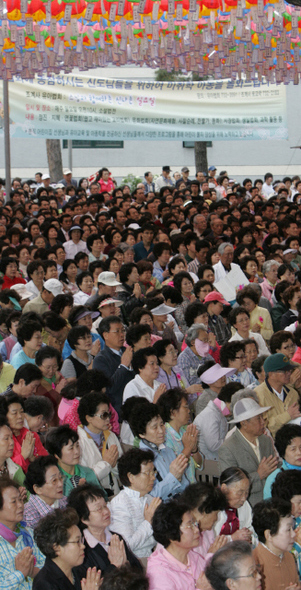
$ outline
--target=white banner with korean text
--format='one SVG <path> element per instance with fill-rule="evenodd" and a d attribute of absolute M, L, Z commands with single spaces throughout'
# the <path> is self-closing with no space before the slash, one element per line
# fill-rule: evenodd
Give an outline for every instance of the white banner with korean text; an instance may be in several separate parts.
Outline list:
<path fill-rule="evenodd" d="M 288 139 L 286 108 L 286 90 L 284 84 L 277 85 L 266 82 L 240 80 L 232 81 L 176 82 L 135 81 L 92 77 L 86 74 L 75 75 L 39 76 L 30 81 L 15 77 L 9 84 L 10 108 L 10 128 L 12 137 L 26 137 L 71 139 L 195 141 Z M 0 102 L 0 134 L 3 133 L 3 109 Z"/>

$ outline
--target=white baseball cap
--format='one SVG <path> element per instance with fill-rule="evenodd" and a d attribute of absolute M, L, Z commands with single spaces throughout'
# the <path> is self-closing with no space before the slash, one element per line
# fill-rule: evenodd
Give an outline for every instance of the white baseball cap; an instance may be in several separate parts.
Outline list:
<path fill-rule="evenodd" d="M 72 171 L 69 169 L 64 169 L 63 172 L 64 175 L 72 174 Z"/>
<path fill-rule="evenodd" d="M 122 284 L 116 280 L 116 278 L 115 273 L 107 271 L 103 272 L 98 275 L 98 283 L 101 283 L 108 286 L 118 286 Z"/>
<path fill-rule="evenodd" d="M 150 310 L 153 315 L 158 316 L 162 315 L 169 314 L 175 311 L 173 307 L 169 306 L 168 306 L 164 303 L 163 303 L 158 306 Z"/>
<path fill-rule="evenodd" d="M 29 299 L 29 298 L 33 296 L 33 293 L 27 289 L 26 290 L 26 285 L 21 283 L 20 283 L 13 285 L 13 290 L 17 292 L 21 298 L 21 300 Z"/>
<path fill-rule="evenodd" d="M 50 279 L 49 279 L 44 283 L 43 288 L 50 292 L 55 296 L 62 294 L 63 294 L 63 285 L 58 279 L 52 278 Z"/>
<path fill-rule="evenodd" d="M 42 180 L 50 179 L 50 175 L 46 173 L 47 174 L 43 174 L 42 176 Z"/>

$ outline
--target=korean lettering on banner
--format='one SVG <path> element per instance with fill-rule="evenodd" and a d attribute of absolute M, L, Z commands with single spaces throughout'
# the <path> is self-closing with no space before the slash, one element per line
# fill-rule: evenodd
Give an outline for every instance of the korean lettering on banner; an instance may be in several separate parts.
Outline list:
<path fill-rule="evenodd" d="M 213 140 L 287 138 L 285 103 L 285 86 L 271 86 L 268 81 L 241 80 L 186 82 L 176 81 L 172 82 L 138 81 L 98 78 L 84 74 L 74 75 L 37 75 L 33 82 L 16 77 L 11 84 L 11 107 L 10 116 L 14 126 L 14 137 L 22 137 L 30 135 L 45 137 L 92 137 L 99 129 L 105 138 L 119 137 L 134 140 Z M 34 55 L 28 52 L 18 54 L 16 71 L 20 71 L 20 64 L 26 62 L 38 71 L 55 56 L 55 51 L 49 55 L 36 51 Z M 169 54 L 177 52 L 177 42 L 168 35 L 166 45 Z M 56 54 L 61 55 L 61 39 L 57 36 L 55 43 Z M 127 34 L 126 21 L 122 21 L 123 39 Z M 146 28 L 152 27 L 154 41 L 155 26 L 147 19 Z M 196 55 L 188 55 L 194 68 L 196 64 Z M 140 49 L 136 43 L 131 50 L 137 54 Z M 230 70 L 233 57 L 231 52 L 228 59 Z M 66 57 L 65 66 L 70 62 L 71 52 Z M 82 36 L 79 36 L 77 48 L 82 45 Z M 257 53 L 260 61 L 262 51 L 259 46 Z M 158 46 L 150 44 L 151 52 Z M 100 49 L 100 57 L 105 55 Z M 187 37 L 189 45 L 191 38 Z"/>

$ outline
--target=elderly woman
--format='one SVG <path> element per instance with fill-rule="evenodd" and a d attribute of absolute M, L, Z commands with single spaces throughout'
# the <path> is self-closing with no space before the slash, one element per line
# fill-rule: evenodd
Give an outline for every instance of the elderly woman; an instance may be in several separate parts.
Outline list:
<path fill-rule="evenodd" d="M 21 497 L 17 483 L 7 478 L 4 478 L 0 480 L 0 564 L 1 568 L 0 579 L 2 588 L 8 588 L 22 590 L 29 590 L 32 585 L 32 581 L 44 564 L 44 557 L 38 548 L 33 539 L 32 531 L 27 528 L 23 520 L 24 503 Z"/>
<path fill-rule="evenodd" d="M 151 450 L 142 450 L 134 448 L 125 453 L 118 461 L 118 469 L 120 481 L 123 486 L 123 490 L 118 495 L 114 497 L 110 504 L 110 509 L 112 521 L 111 527 L 113 531 L 121 535 L 131 549 L 138 558 L 149 557 L 155 545 L 151 521 L 155 511 L 161 502 L 160 498 L 150 496 L 156 477 L 153 460 L 154 460 L 154 455 Z"/>
<path fill-rule="evenodd" d="M 46 443 L 46 447 L 49 453 L 55 457 L 57 461 L 59 470 L 63 478 L 63 490 L 64 496 L 69 496 L 72 489 L 77 487 L 86 483 L 92 484 L 98 487 L 101 487 L 95 474 L 91 468 L 83 466 L 79 464 L 80 458 L 80 453 L 79 438 L 78 434 L 67 425 L 63 425 L 56 428 L 51 429 L 47 436 Z M 107 497 L 106 493 L 103 489 L 105 497 Z"/>
<path fill-rule="evenodd" d="M 277 283 L 277 274 L 280 263 L 275 260 L 269 260 L 263 263 L 263 272 L 264 278 L 262 284 L 261 282 L 262 295 L 268 299 L 272 306 L 274 305 L 273 296 L 274 290 Z"/>
<path fill-rule="evenodd" d="M 228 423 L 227 418 L 230 414 L 230 409 L 231 399 L 234 392 L 232 383 L 228 383 L 223 387 L 218 395 L 214 400 L 210 400 L 204 410 L 203 410 L 195 417 L 194 424 L 198 431 L 198 446 L 199 452 L 203 455 L 205 459 L 218 461 L 218 450 L 224 441 L 228 430 Z"/>
<path fill-rule="evenodd" d="M 0 399 L 0 414 L 4 415 L 13 434 L 14 447 L 12 457 L 11 456 L 12 461 L 21 467 L 24 473 L 26 473 L 29 465 L 33 461 L 39 456 L 48 454 L 43 446 L 37 433 L 29 431 L 24 425 L 25 412 L 24 407 L 24 401 L 22 397 L 13 393 L 11 393 L 4 396 Z"/>
<path fill-rule="evenodd" d="M 56 348 L 49 346 L 43 346 L 37 353 L 35 358 L 36 364 L 41 371 L 43 376 L 40 384 L 35 395 L 41 395 L 47 397 L 51 401 L 54 411 L 54 417 L 51 426 L 55 426 L 58 425 L 57 409 L 61 400 L 61 391 L 67 382 L 60 373 L 59 370 L 61 366 L 61 356 L 59 352 Z"/>
<path fill-rule="evenodd" d="M 247 542 L 236 541 L 228 544 L 217 551 L 205 571 L 206 578 L 210 583 L 213 590 L 261 590 L 261 576 L 258 568 L 252 555 L 252 550 L 250 546 Z"/>
<path fill-rule="evenodd" d="M 242 387 L 247 387 L 252 384 L 255 380 L 254 375 L 246 370 L 246 363 L 245 346 L 244 341 L 238 342 L 229 342 L 222 347 L 220 352 L 220 356 L 221 366 L 235 369 L 235 373 L 227 377 L 227 382 L 232 381 L 241 383 Z"/>
<path fill-rule="evenodd" d="M 134 568 L 142 569 L 138 559 L 134 555 L 120 535 L 112 533 L 114 529 L 110 522 L 111 518 L 110 510 L 105 498 L 103 492 L 100 488 L 90 484 L 84 484 L 71 492 L 68 502 L 68 506 L 74 509 L 78 515 L 80 520 L 79 526 L 83 533 L 83 541 L 85 548 L 85 555 L 84 562 L 76 568 L 74 572 L 77 580 L 85 576 L 88 568 L 96 568 L 101 570 L 102 574 L 106 573 L 120 567 L 127 562 Z"/>
<path fill-rule="evenodd" d="M 201 380 L 197 373 L 198 367 L 208 360 L 214 360 L 212 356 L 209 353 L 209 339 L 208 328 L 203 324 L 193 324 L 188 330 L 185 339 L 187 346 L 187 348 L 181 352 L 178 358 L 178 365 L 189 384 L 189 385 L 200 384 Z"/>
<path fill-rule="evenodd" d="M 117 460 L 122 454 L 122 450 L 119 442 L 115 434 L 110 431 L 110 420 L 111 416 L 109 408 L 109 399 L 105 394 L 101 393 L 91 392 L 81 398 L 78 409 L 78 413 L 81 423 L 77 430 L 81 453 L 81 464 L 85 466 L 93 469 L 98 479 L 110 496 L 119 492 L 118 479 L 117 481 L 118 473 L 116 466 Z"/>
<path fill-rule="evenodd" d="M 198 524 L 195 520 L 187 505 L 171 499 L 169 502 L 161 504 L 157 509 L 154 515 L 152 523 L 155 540 L 159 543 L 157 547 L 148 560 L 147 569 L 147 573 L 149 580 L 149 590 L 157 590 L 160 588 L 167 590 L 176 590 L 202 588 L 201 582 L 203 577 L 202 573 L 204 569 L 204 560 L 193 549 L 199 546 L 200 538 Z"/>
<path fill-rule="evenodd" d="M 234 335 L 230 338 L 229 342 L 235 341 L 239 341 L 243 340 L 252 339 L 257 343 L 258 349 L 259 354 L 263 354 L 268 355 L 270 354 L 265 342 L 261 334 L 254 332 L 250 331 L 250 313 L 243 307 L 239 306 L 232 309 L 228 317 L 229 321 L 235 330 Z"/>
<path fill-rule="evenodd" d="M 300 286 L 291 286 L 286 289 L 283 294 L 283 300 L 288 310 L 282 315 L 280 326 L 281 324 L 281 329 L 284 329 L 292 324 L 297 321 L 299 313 L 298 312 L 298 303 L 301 298 Z"/>
<path fill-rule="evenodd" d="M 185 312 L 188 305 L 195 300 L 194 289 L 194 283 L 192 278 L 188 272 L 182 271 L 174 275 L 173 281 L 175 289 L 180 292 L 183 298 L 183 302 L 176 308 L 175 313 L 175 317 L 179 327 L 184 334 L 186 332 L 187 328 L 185 321 Z"/>
<path fill-rule="evenodd" d="M 14 450 L 14 445 L 13 434 L 8 424 L 6 417 L 0 415 L 0 480 L 4 477 L 9 477 L 21 486 L 23 486 L 25 478 L 25 475 L 21 467 L 17 464 L 13 462 L 11 458 L 13 454 Z M 22 492 L 25 491 L 22 497 L 26 497 L 26 492 L 25 488 L 22 488 Z"/>
<path fill-rule="evenodd" d="M 165 423 L 166 431 L 165 444 L 174 451 L 176 455 L 183 454 L 189 462 L 185 473 L 191 484 L 196 481 L 195 470 L 196 466 L 200 467 L 203 462 L 203 456 L 198 450 L 198 434 L 196 426 L 189 424 L 190 417 L 188 397 L 184 390 L 180 388 L 173 388 L 163 393 L 157 404 L 159 408 L 161 416 Z"/>
<path fill-rule="evenodd" d="M 188 459 L 182 454 L 176 455 L 172 449 L 164 445 L 165 437 L 165 426 L 160 414 L 157 405 L 145 402 L 141 409 L 141 404 L 137 402 L 134 406 L 130 415 L 129 420 L 134 436 L 138 437 L 139 443 L 139 448 L 143 450 L 152 450 L 154 454 L 154 463 L 156 470 L 156 479 L 151 494 L 166 500 L 171 496 L 182 492 L 190 482 L 185 473 L 188 465 Z"/>
<path fill-rule="evenodd" d="M 275 446 L 282 460 L 282 467 L 276 469 L 267 477 L 264 488 L 264 499 L 271 498 L 271 488 L 279 472 L 294 469 L 301 470 L 301 426 L 294 424 L 285 424 L 276 432 L 275 439 Z"/>
<path fill-rule="evenodd" d="M 296 590 L 300 590 L 301 587 L 294 557 L 290 552 L 293 546 L 295 535 L 293 528 L 293 518 L 291 512 L 291 503 L 285 500 L 273 498 L 273 499 L 261 501 L 254 506 L 253 513 L 253 525 L 258 537 L 259 543 L 253 552 L 256 563 L 260 565 L 263 573 L 264 585 L 264 590 L 271 590 L 292 587 Z"/>
<path fill-rule="evenodd" d="M 248 473 L 244 470 L 237 467 L 230 467 L 223 471 L 220 478 L 220 488 L 227 501 L 227 507 L 218 513 L 218 517 L 214 527 L 215 535 L 230 535 L 231 540 L 247 541 L 251 543 L 251 535 L 253 531 L 252 526 L 252 512 L 251 507 L 247 500 L 250 489 L 250 481 Z"/>
<path fill-rule="evenodd" d="M 273 329 L 271 317 L 267 309 L 258 306 L 260 295 L 251 285 L 245 287 L 240 291 L 238 291 L 236 299 L 237 303 L 245 309 L 250 315 L 250 328 L 251 332 L 259 333 L 265 341 L 269 341 L 273 333 Z"/>
<path fill-rule="evenodd" d="M 235 373 L 235 369 L 223 368 L 217 362 L 215 365 L 214 361 L 208 361 L 198 369 L 198 374 L 201 379 L 201 384 L 204 390 L 204 392 L 198 398 L 195 407 L 195 414 L 197 415 L 206 408 L 209 401 L 216 399 L 226 383 L 226 378 Z"/>
<path fill-rule="evenodd" d="M 219 488 L 215 487 L 210 483 L 200 481 L 187 487 L 181 496 L 181 501 L 188 506 L 199 527 L 200 535 L 200 539 L 199 546 L 193 550 L 206 559 L 207 553 L 213 553 L 216 551 L 228 541 L 227 537 L 223 535 L 216 537 L 213 528 L 217 520 L 220 511 L 227 509 L 227 501 L 224 495 Z"/>
<path fill-rule="evenodd" d="M 25 483 L 27 489 L 30 493 L 29 501 L 25 504 L 24 518 L 28 526 L 35 528 L 41 518 L 50 512 L 57 508 L 65 508 L 67 500 L 63 493 L 63 479 L 57 465 L 57 460 L 51 456 L 44 457 L 40 457 L 29 466 L 26 476 Z"/>
<path fill-rule="evenodd" d="M 45 564 L 35 579 L 33 586 L 34 590 L 71 590 L 74 588 L 80 590 L 81 586 L 81 582 L 75 576 L 75 568 L 83 563 L 84 559 L 84 545 L 82 538 L 80 529 L 78 528 L 79 518 L 76 513 L 71 507 L 64 510 L 58 509 L 44 517 L 39 523 L 34 533 L 34 537 L 37 545 L 46 558 Z M 100 571 L 88 569 L 86 579 L 82 580 L 82 588 L 86 590 L 98 590 L 100 583 Z"/>
<path fill-rule="evenodd" d="M 14 355 L 10 361 L 11 365 L 16 369 L 26 363 L 30 363 L 35 364 L 35 355 L 42 345 L 41 324 L 37 321 L 27 321 L 18 327 L 17 331 L 18 341 L 22 346 L 21 350 Z"/>
<path fill-rule="evenodd" d="M 189 385 L 184 375 L 181 370 L 177 365 L 178 353 L 170 339 L 163 339 L 157 342 L 156 342 L 153 348 L 155 354 L 157 355 L 159 367 L 159 373 L 157 379 L 161 383 L 165 384 L 167 389 L 178 387 L 184 388 L 188 395 L 189 402 L 193 401 L 200 389 L 199 384 Z"/>

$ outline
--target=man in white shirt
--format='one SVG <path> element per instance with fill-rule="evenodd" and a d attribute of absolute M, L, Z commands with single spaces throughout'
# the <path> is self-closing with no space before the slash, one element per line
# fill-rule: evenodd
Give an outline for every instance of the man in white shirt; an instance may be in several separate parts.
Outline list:
<path fill-rule="evenodd" d="M 269 199 L 274 193 L 274 189 L 272 185 L 273 179 L 273 175 L 270 173 L 266 173 L 264 179 L 264 183 L 262 187 L 261 193 L 262 195 L 265 199 Z"/>
<path fill-rule="evenodd" d="M 219 245 L 218 252 L 220 254 L 221 258 L 219 262 L 213 266 L 213 268 L 215 275 L 215 283 L 222 279 L 232 270 L 236 268 L 240 270 L 240 266 L 232 262 L 233 260 L 234 249 L 231 243 L 225 242 Z"/>
<path fill-rule="evenodd" d="M 174 183 L 173 179 L 170 176 L 170 174 L 171 170 L 169 166 L 163 166 L 162 169 L 162 175 L 156 179 L 155 186 L 155 191 L 160 193 L 160 189 L 165 186 L 170 187 L 172 187 Z"/>

